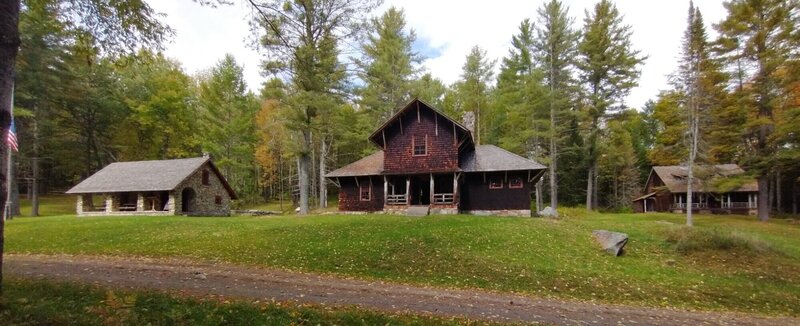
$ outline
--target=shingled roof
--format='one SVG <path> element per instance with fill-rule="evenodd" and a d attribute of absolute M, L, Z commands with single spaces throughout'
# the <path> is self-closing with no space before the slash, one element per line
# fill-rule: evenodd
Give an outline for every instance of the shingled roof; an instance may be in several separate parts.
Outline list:
<path fill-rule="evenodd" d="M 461 165 L 462 172 L 469 172 L 513 171 L 526 170 L 544 170 L 546 167 L 537 162 L 507 151 L 494 145 L 480 145 L 475 147 L 474 151 L 466 153 Z"/>
<path fill-rule="evenodd" d="M 325 175 L 327 178 L 344 177 L 375 175 L 380 175 L 383 171 L 384 151 L 379 151 L 350 164 L 336 170 L 332 171 Z"/>
<path fill-rule="evenodd" d="M 175 189 L 186 179 L 207 163 L 219 178 L 233 200 L 237 198 L 236 194 L 216 167 L 206 156 L 197 158 L 123 162 L 112 163 L 105 167 L 66 192 L 68 194 L 103 193 L 125 192 L 170 191 Z"/>
<path fill-rule="evenodd" d="M 686 166 L 654 166 L 651 175 L 654 173 L 662 180 L 669 191 L 673 193 L 686 193 L 688 183 L 686 179 L 688 176 L 688 170 Z M 713 171 L 710 172 L 713 178 L 722 178 L 745 174 L 744 170 L 736 164 L 721 164 L 713 166 Z M 732 192 L 754 192 L 758 191 L 758 183 L 754 180 L 744 184 Z M 693 182 L 696 191 L 716 192 L 708 182 L 704 185 L 699 181 Z"/>
<path fill-rule="evenodd" d="M 465 155 L 461 163 L 461 171 L 466 172 L 518 171 L 523 170 L 544 170 L 546 167 L 536 162 L 492 145 L 480 145 Z M 327 178 L 379 175 L 383 174 L 383 168 L 384 158 L 383 151 L 379 151 L 350 164 L 326 174 Z"/>

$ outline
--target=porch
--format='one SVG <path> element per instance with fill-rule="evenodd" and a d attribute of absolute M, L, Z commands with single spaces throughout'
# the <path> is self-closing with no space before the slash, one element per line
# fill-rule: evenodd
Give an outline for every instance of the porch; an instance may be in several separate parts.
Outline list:
<path fill-rule="evenodd" d="M 384 211 L 391 212 L 402 211 L 411 206 L 427 206 L 433 209 L 452 209 L 453 213 L 457 213 L 459 201 L 459 179 L 462 177 L 460 172 L 454 173 L 425 174 L 405 175 L 387 175 L 383 176 L 384 184 Z"/>
<path fill-rule="evenodd" d="M 124 192 L 105 194 L 82 194 L 78 196 L 77 203 L 77 213 L 81 216 L 120 215 L 174 215 L 175 201 L 175 197 L 168 191 L 156 191 L 154 192 Z"/>
<path fill-rule="evenodd" d="M 702 193 L 694 193 L 692 197 L 692 203 L 690 208 L 686 200 L 686 194 L 672 194 L 673 200 L 669 210 L 676 213 L 685 213 L 688 208 L 698 212 L 732 214 L 753 214 L 757 208 L 757 193 L 735 193 L 718 194 Z"/>

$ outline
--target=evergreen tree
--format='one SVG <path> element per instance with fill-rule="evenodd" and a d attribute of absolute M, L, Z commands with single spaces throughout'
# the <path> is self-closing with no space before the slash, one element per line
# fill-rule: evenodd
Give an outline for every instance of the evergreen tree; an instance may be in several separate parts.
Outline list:
<path fill-rule="evenodd" d="M 429 73 L 427 73 L 418 79 L 412 81 L 410 85 L 411 91 L 411 97 L 418 98 L 440 109 L 444 109 L 444 97 L 448 89 L 447 88 L 440 79 L 434 77 Z"/>
<path fill-rule="evenodd" d="M 412 51 L 412 45 L 416 38 L 415 32 L 412 30 L 405 32 L 406 24 L 403 10 L 391 7 L 379 18 L 373 18 L 370 26 L 373 31 L 367 38 L 366 43 L 361 47 L 365 58 L 358 62 L 362 72 L 358 75 L 367 84 L 361 91 L 361 106 L 373 113 L 375 122 L 386 120 L 410 100 L 409 95 L 411 88 L 411 82 L 417 70 L 414 66 L 420 62 L 420 56 Z"/>
<path fill-rule="evenodd" d="M 476 144 L 481 144 L 481 137 L 488 132 L 485 130 L 486 122 L 481 113 L 488 110 L 491 90 L 489 84 L 494 75 L 493 71 L 496 61 L 486 58 L 486 51 L 475 45 L 466 57 L 466 61 L 462 68 L 461 80 L 457 85 L 458 94 L 462 102 L 462 111 L 473 111 L 476 119 L 474 135 Z"/>
<path fill-rule="evenodd" d="M 729 65 L 743 65 L 753 69 L 740 69 L 740 83 L 748 86 L 740 88 L 746 95 L 746 104 L 749 108 L 746 136 L 751 146 L 746 154 L 745 165 L 758 176 L 759 191 L 758 198 L 758 216 L 763 222 L 769 218 L 770 169 L 776 152 L 775 144 L 770 142 L 772 132 L 776 127 L 775 112 L 779 105 L 781 89 L 781 76 L 780 71 L 786 67 L 787 60 L 794 56 L 799 45 L 800 34 L 796 33 L 798 2 L 790 0 L 736 0 L 724 3 L 729 15 L 716 26 L 720 36 L 720 42 L 724 47 L 722 53 Z"/>
<path fill-rule="evenodd" d="M 569 112 L 568 109 L 573 100 L 572 88 L 574 84 L 572 73 L 579 33 L 572 28 L 574 20 L 568 16 L 568 10 L 559 0 L 552 0 L 538 9 L 539 23 L 536 30 L 537 38 L 533 45 L 535 49 L 535 58 L 543 70 L 544 83 L 548 89 L 547 99 L 550 119 L 549 134 L 549 167 L 550 205 L 557 215 L 558 197 L 558 184 L 557 180 L 558 168 L 558 146 L 561 141 L 563 126 L 559 124 L 563 119 L 563 115 Z"/>
<path fill-rule="evenodd" d="M 653 106 L 653 118 L 656 122 L 656 134 L 653 147 L 648 154 L 649 160 L 653 165 L 677 165 L 682 163 L 688 152 L 684 140 L 684 135 L 687 129 L 687 121 L 686 116 L 681 109 L 681 105 L 682 97 L 680 93 L 673 91 L 665 91 L 660 93 L 657 100 Z"/>
<path fill-rule="evenodd" d="M 326 117 L 334 116 L 331 111 L 339 106 L 345 74 L 344 68 L 338 61 L 338 43 L 352 40 L 361 34 L 365 15 L 378 5 L 374 0 L 335 0 L 331 1 L 307 0 L 292 2 L 277 0 L 251 1 L 256 14 L 254 25 L 261 38 L 261 45 L 269 51 L 270 56 L 263 66 L 266 73 L 277 74 L 286 74 L 291 80 L 292 93 L 287 102 L 288 113 L 286 121 L 287 128 L 297 134 L 298 144 L 293 150 L 297 158 L 300 214 L 307 214 L 309 209 L 309 198 L 313 144 L 313 131 L 318 128 L 319 120 Z M 328 135 L 323 132 L 321 147 L 328 143 L 325 139 Z M 325 179 L 320 174 L 320 184 L 322 188 L 325 184 Z M 326 150 L 322 147 L 320 157 L 324 159 Z"/>
<path fill-rule="evenodd" d="M 243 68 L 237 64 L 232 55 L 228 54 L 200 81 L 199 98 L 199 108 L 200 126 L 203 131 L 199 136 L 202 148 L 211 155 L 227 180 L 236 191 L 246 196 L 255 194 L 257 187 L 256 181 L 258 177 L 254 170 L 254 155 L 256 139 L 254 117 L 258 109 L 258 103 L 252 93 L 247 92 L 243 74 Z"/>
<path fill-rule="evenodd" d="M 591 13 L 587 11 L 581 40 L 578 47 L 579 57 L 577 65 L 580 70 L 580 79 L 586 99 L 584 113 L 588 120 L 586 143 L 588 168 L 587 179 L 586 207 L 589 211 L 597 206 L 596 188 L 597 160 L 599 156 L 598 139 L 600 135 L 601 121 L 610 112 L 624 108 L 622 101 L 632 88 L 636 86 L 640 72 L 637 67 L 644 61 L 645 57 L 639 55 L 639 51 L 633 50 L 631 42 L 631 27 L 622 24 L 622 17 L 616 7 L 608 0 L 601 0 Z"/>

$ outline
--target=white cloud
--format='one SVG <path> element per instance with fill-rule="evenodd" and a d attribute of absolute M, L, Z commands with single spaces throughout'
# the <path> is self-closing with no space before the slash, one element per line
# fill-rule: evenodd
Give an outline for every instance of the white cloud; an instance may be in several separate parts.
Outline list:
<path fill-rule="evenodd" d="M 491 1 L 454 1 L 388 0 L 375 15 L 392 5 L 404 9 L 409 26 L 417 31 L 418 39 L 426 41 L 428 46 L 437 49 L 440 55 L 426 60 L 423 65 L 435 76 L 449 84 L 459 79 L 464 60 L 473 45 L 477 45 L 486 50 L 490 58 L 499 60 L 507 54 L 511 38 L 524 18 L 535 20 L 536 10 L 544 1 L 499 0 Z M 263 80 L 258 69 L 260 57 L 257 52 L 245 46 L 245 41 L 250 33 L 247 21 L 249 10 L 243 3 L 218 8 L 202 7 L 190 0 L 152 1 L 151 5 L 158 11 L 168 14 L 166 22 L 178 31 L 175 42 L 169 45 L 166 54 L 183 62 L 187 70 L 192 73 L 211 67 L 227 53 L 232 53 L 240 64 L 244 64 L 246 78 L 250 89 L 257 90 Z M 654 98 L 659 91 L 668 87 L 667 76 L 675 69 L 686 19 L 688 1 L 658 1 L 620 0 L 615 3 L 623 15 L 625 23 L 632 26 L 634 47 L 649 57 L 642 69 L 642 74 L 639 86 L 633 90 L 627 100 L 628 106 L 641 107 L 647 99 Z M 695 5 L 699 6 L 705 18 L 710 35 L 714 35 L 711 25 L 725 16 L 721 1 L 696 0 Z M 592 0 L 566 0 L 578 29 L 583 24 L 584 10 L 591 9 L 596 2 Z"/>

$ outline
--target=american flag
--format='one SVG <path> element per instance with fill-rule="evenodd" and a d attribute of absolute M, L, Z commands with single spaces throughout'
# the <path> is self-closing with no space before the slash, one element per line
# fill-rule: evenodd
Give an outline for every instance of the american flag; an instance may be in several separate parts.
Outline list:
<path fill-rule="evenodd" d="M 6 143 L 13 151 L 18 152 L 18 142 L 16 132 L 15 123 L 13 119 L 7 134 Z"/>

